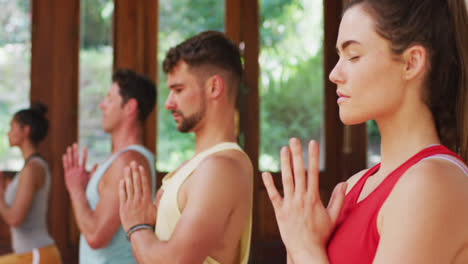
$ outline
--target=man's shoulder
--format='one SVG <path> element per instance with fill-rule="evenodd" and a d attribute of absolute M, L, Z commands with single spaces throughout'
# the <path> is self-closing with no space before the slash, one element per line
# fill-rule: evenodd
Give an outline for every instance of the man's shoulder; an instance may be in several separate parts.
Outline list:
<path fill-rule="evenodd" d="M 215 153 L 205 158 L 200 164 L 199 168 L 208 171 L 215 171 L 215 172 L 220 170 L 225 172 L 241 173 L 251 175 L 253 171 L 253 167 L 249 157 L 243 152 L 238 150 L 226 150 L 221 152 Z"/>
<path fill-rule="evenodd" d="M 132 145 L 128 147 L 127 147 L 120 152 L 115 158 L 112 163 L 112 164 L 116 163 L 117 164 L 125 164 L 123 167 L 127 166 L 131 161 L 135 161 L 139 164 L 144 164 L 148 163 L 148 158 L 153 159 L 154 159 L 154 154 L 143 146 L 144 145 Z"/>
<path fill-rule="evenodd" d="M 253 173 L 253 167 L 250 160 L 246 154 L 237 150 L 228 150 L 213 154 L 205 158 L 196 169 L 193 174 L 193 180 L 202 183 L 206 186 L 225 188 L 225 187 L 232 188 L 236 186 L 242 188 L 242 186 L 247 186 L 251 184 Z"/>

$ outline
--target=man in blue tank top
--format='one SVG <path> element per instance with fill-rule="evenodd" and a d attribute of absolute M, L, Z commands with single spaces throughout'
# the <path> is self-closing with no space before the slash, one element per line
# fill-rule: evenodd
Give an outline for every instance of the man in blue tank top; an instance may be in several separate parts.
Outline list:
<path fill-rule="evenodd" d="M 147 78 L 132 71 L 121 69 L 114 72 L 112 79 L 112 85 L 105 98 L 100 104 L 103 130 L 111 135 L 112 145 L 112 153 L 101 165 L 95 165 L 89 174 L 85 169 L 87 153 L 86 146 L 79 161 L 79 149 L 76 143 L 69 147 L 62 158 L 64 169 L 66 186 L 70 196 L 77 224 L 81 232 L 79 254 L 79 264 L 102 264 L 137 263 L 132 254 L 130 245 L 126 239 L 119 216 L 118 183 L 123 177 L 123 168 L 132 161 L 136 161 L 143 166 L 148 173 L 148 189 L 154 193 L 156 183 L 154 155 L 143 146 L 143 135 L 144 123 L 149 114 L 153 111 L 156 99 L 156 89 L 154 83 Z"/>

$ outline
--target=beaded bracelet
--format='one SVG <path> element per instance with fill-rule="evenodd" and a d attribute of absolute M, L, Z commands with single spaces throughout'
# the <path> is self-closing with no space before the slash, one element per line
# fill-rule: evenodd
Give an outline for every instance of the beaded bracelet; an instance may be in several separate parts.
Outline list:
<path fill-rule="evenodd" d="M 148 224 L 139 224 L 132 226 L 127 232 L 126 234 L 128 242 L 129 240 L 130 242 L 130 237 L 132 233 L 139 230 L 146 229 L 152 230 L 154 233 L 154 227 Z"/>

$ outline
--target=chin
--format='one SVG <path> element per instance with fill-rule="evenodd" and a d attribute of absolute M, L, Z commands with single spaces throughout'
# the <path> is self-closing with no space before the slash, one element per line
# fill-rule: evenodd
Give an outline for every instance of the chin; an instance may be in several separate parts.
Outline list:
<path fill-rule="evenodd" d="M 340 110 L 340 114 L 339 114 L 341 122 L 346 125 L 355 125 L 364 123 L 371 119 L 368 119 L 361 117 L 348 114 L 342 113 Z"/>

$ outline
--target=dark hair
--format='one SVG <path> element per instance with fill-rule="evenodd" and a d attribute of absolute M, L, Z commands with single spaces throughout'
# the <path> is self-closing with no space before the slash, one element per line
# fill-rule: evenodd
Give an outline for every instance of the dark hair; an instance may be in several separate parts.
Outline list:
<path fill-rule="evenodd" d="M 156 87 L 153 81 L 146 77 L 142 75 L 128 69 L 118 69 L 113 73 L 112 80 L 113 82 L 118 84 L 119 88 L 119 92 L 123 100 L 122 105 L 124 105 L 128 100 L 132 98 L 136 99 L 138 107 L 138 120 L 144 122 L 149 115 L 153 110 L 156 100 L 157 96 Z"/>
<path fill-rule="evenodd" d="M 30 127 L 29 139 L 36 145 L 44 139 L 47 134 L 49 126 L 49 122 L 45 115 L 47 111 L 47 107 L 43 104 L 39 102 L 33 102 L 30 108 L 21 110 L 15 113 L 13 119 L 20 124 L 21 127 L 28 126 Z"/>
<path fill-rule="evenodd" d="M 179 61 L 183 61 L 191 67 L 196 67 L 209 66 L 226 71 L 229 75 L 230 80 L 233 84 L 233 87 L 229 87 L 229 94 L 235 98 L 241 82 L 243 70 L 239 48 L 237 46 L 234 42 L 226 37 L 223 33 L 214 31 L 204 31 L 188 39 L 169 50 L 163 62 L 163 69 L 166 74 L 170 73 L 179 62 Z"/>
<path fill-rule="evenodd" d="M 401 54 L 409 47 L 413 45 L 421 45 L 425 48 L 427 53 L 428 69 L 426 73 L 423 99 L 430 109 L 432 113 L 438 133 L 442 143 L 454 151 L 459 153 L 464 160 L 468 161 L 468 55 L 468 18 L 465 0 L 350 0 L 347 5 L 346 10 L 355 5 L 360 4 L 374 18 L 376 31 L 381 36 L 390 41 L 392 52 L 397 55 Z"/>

